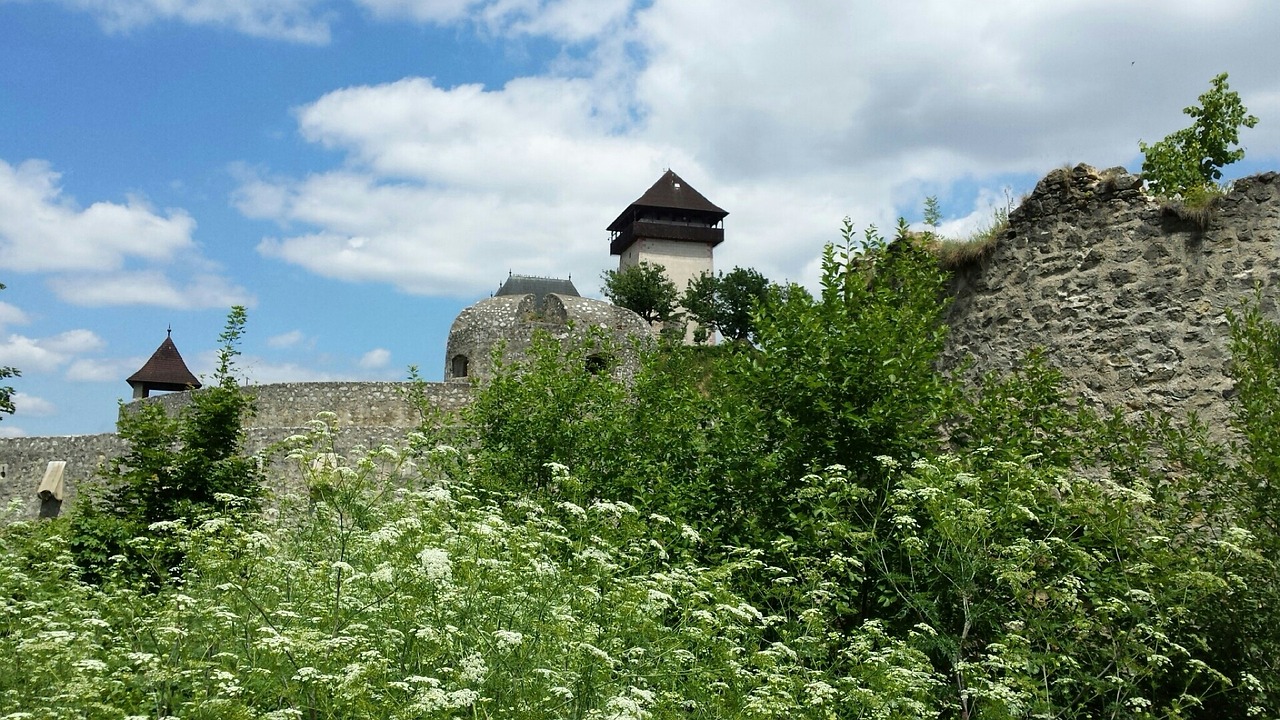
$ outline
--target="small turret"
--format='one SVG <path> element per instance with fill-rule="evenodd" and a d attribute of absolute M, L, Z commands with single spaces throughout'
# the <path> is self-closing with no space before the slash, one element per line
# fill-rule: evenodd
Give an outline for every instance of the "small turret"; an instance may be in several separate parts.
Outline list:
<path fill-rule="evenodd" d="M 151 391 L 179 391 L 201 388 L 201 383 L 189 370 L 172 340 L 170 328 L 167 332 L 166 338 L 142 367 L 126 380 L 133 389 L 133 399 L 148 398 Z"/>

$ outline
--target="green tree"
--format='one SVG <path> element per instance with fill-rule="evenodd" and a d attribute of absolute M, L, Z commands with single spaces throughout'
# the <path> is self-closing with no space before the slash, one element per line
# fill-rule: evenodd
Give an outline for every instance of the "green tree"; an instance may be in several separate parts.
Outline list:
<path fill-rule="evenodd" d="M 814 468 L 839 463 L 853 470 L 870 466 L 875 455 L 909 455 L 937 445 L 936 425 L 946 414 L 956 386 L 936 371 L 947 330 L 942 323 L 946 277 L 924 244 L 901 221 L 896 242 L 889 244 L 873 226 L 858 240 L 846 218 L 841 246 L 825 248 L 820 293 L 816 298 L 796 289 L 773 291 L 757 319 L 759 354 L 743 360 L 742 376 L 750 385 L 744 392 L 764 406 L 764 415 L 777 424 L 767 434 L 777 439 L 788 459 L 790 477 L 797 478 Z"/>
<path fill-rule="evenodd" d="M 1141 142 L 1139 146 L 1144 155 L 1142 174 L 1154 193 L 1163 196 L 1181 194 L 1185 197 L 1201 194 L 1213 188 L 1222 175 L 1220 168 L 1244 158 L 1244 150 L 1238 147 L 1240 127 L 1253 128 L 1259 119 L 1249 114 L 1236 92 L 1229 89 L 1226 72 L 1212 79 L 1210 89 L 1198 97 L 1200 104 L 1185 108 L 1183 112 L 1194 119 L 1192 126 L 1176 131 L 1151 146 Z"/>
<path fill-rule="evenodd" d="M 924 201 L 923 222 L 932 230 L 936 231 L 940 224 L 942 217 L 940 206 L 937 196 L 932 195 L 926 197 Z"/>
<path fill-rule="evenodd" d="M 679 293 L 674 283 L 666 275 L 663 266 L 643 262 L 618 271 L 609 270 L 602 274 L 604 282 L 603 293 L 614 304 L 635 312 L 651 325 L 655 323 L 666 323 L 674 318 L 679 299 Z"/>
<path fill-rule="evenodd" d="M 754 341 L 755 334 L 754 311 L 767 295 L 770 284 L 767 278 L 754 269 L 737 267 L 727 274 L 723 273 L 717 276 L 706 271 L 694 279 L 680 301 L 691 317 L 700 327 L 695 333 L 695 340 L 705 340 L 708 331 L 717 332 L 727 340 L 742 342 Z"/>
<path fill-rule="evenodd" d="M 189 402 L 172 418 L 159 403 L 141 403 L 138 407 L 122 408 L 117 430 L 129 449 L 109 462 L 102 472 L 102 490 L 81 504 L 76 515 L 73 545 L 79 563 L 92 576 L 101 574 L 113 556 L 125 556 L 133 564 L 129 571 L 162 581 L 181 559 L 174 545 L 163 542 L 162 534 L 148 531 L 156 523 L 175 522 L 184 523 L 233 505 L 238 509 L 252 508 L 262 489 L 257 461 L 243 453 L 244 423 L 253 410 L 252 398 L 238 385 L 234 361 L 247 317 L 244 307 L 233 307 L 221 337 L 219 360 L 212 386 L 190 393 Z M 133 538 L 152 535 L 151 556 L 138 553 Z"/>

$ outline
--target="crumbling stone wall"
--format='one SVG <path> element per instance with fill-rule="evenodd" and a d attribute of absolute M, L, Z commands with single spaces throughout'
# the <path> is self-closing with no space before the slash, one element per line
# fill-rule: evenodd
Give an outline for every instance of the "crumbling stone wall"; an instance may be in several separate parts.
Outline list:
<path fill-rule="evenodd" d="M 254 397 L 257 410 L 248 428 L 245 446 L 250 454 L 262 452 L 272 445 L 302 431 L 323 412 L 333 412 L 338 430 L 335 450 L 342 454 L 357 446 L 372 447 L 385 443 L 396 443 L 421 422 L 420 413 L 407 394 L 417 389 L 410 383 L 380 382 L 334 382 L 330 383 L 290 383 L 252 386 L 247 389 Z M 77 489 L 94 478 L 100 464 L 125 452 L 125 444 L 114 434 L 15 438 L 0 439 L 0 510 L 15 502 L 14 509 L 0 516 L 0 521 L 38 517 L 42 506 L 35 493 L 49 461 L 66 461 L 64 483 L 66 494 L 59 509 L 64 512 L 74 504 Z M 420 386 L 428 406 L 448 412 L 463 408 L 471 399 L 469 383 L 426 383 Z M 299 489 L 302 481 L 300 470 L 280 457 L 268 457 L 272 478 L 283 484 L 274 490 Z M 173 414 L 189 401 L 189 392 L 178 392 L 135 401 L 160 404 Z M 125 405 L 125 413 L 137 404 Z"/>
<path fill-rule="evenodd" d="M 1049 173 L 1010 216 L 1010 224 L 987 257 L 957 272 L 953 282 L 955 299 L 949 311 L 949 360 L 971 354 L 978 370 L 1011 368 L 1031 347 L 1043 347 L 1050 362 L 1062 370 L 1073 389 L 1095 405 L 1135 412 L 1156 408 L 1183 417 L 1192 410 L 1223 434 L 1228 424 L 1233 384 L 1228 375 L 1229 339 L 1226 312 L 1259 288 L 1265 312 L 1276 319 L 1280 285 L 1280 179 L 1275 172 L 1242 179 L 1201 218 L 1157 201 L 1143 192 L 1139 179 L 1119 168 L 1101 172 L 1082 165 Z"/>
<path fill-rule="evenodd" d="M 386 427 L 406 429 L 416 427 L 421 420 L 417 407 L 407 394 L 414 390 L 413 384 L 402 382 L 312 382 L 256 385 L 245 388 L 254 398 L 255 412 L 249 424 L 255 428 L 300 428 L 313 421 L 320 412 L 334 412 L 341 427 L 359 426 Z M 421 388 L 428 405 L 448 412 L 459 409 L 470 402 L 470 386 L 464 383 L 422 383 Z M 178 392 L 149 398 L 138 402 L 162 404 L 171 415 L 189 401 L 189 392 Z M 126 413 L 134 403 L 125 406 Z"/>
<path fill-rule="evenodd" d="M 451 326 L 446 348 L 444 376 L 448 384 L 464 378 L 485 378 L 493 373 L 492 353 L 501 347 L 505 362 L 518 361 L 526 356 L 535 336 L 541 332 L 562 341 L 588 341 L 598 332 L 614 346 L 610 351 L 618 353 L 617 373 L 623 376 L 634 374 L 637 358 L 631 343 L 634 339 L 651 337 L 648 325 L 636 313 L 600 300 L 552 293 L 545 296 L 540 307 L 533 294 L 498 296 L 483 300 L 463 310 Z M 465 377 L 460 371 L 464 366 L 466 370 Z"/>
<path fill-rule="evenodd" d="M 39 517 L 42 504 L 35 494 L 50 461 L 67 461 L 64 476 L 64 498 L 60 507 L 46 508 L 46 511 L 64 509 L 73 504 L 78 486 L 93 477 L 99 464 L 119 455 L 124 449 L 124 444 L 115 434 L 95 434 L 97 435 L 0 438 L 0 523 L 20 518 L 26 519 Z"/>

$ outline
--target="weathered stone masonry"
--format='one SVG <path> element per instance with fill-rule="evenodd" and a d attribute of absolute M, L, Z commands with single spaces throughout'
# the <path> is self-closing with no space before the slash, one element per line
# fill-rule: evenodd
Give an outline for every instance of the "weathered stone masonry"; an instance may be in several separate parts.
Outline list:
<path fill-rule="evenodd" d="M 306 428 L 322 412 L 334 412 L 340 433 L 337 439 L 339 452 L 358 445 L 368 447 L 399 440 L 421 421 L 417 407 L 407 395 L 416 389 L 413 384 L 390 382 L 328 382 L 261 385 L 246 388 L 254 396 L 256 412 L 246 435 L 246 449 L 254 454 Z M 74 503 L 78 485 L 93 477 L 100 463 L 122 454 L 126 447 L 115 434 L 0 439 L 0 467 L 5 471 L 0 480 L 0 510 L 16 502 L 13 510 L 0 516 L 0 520 L 36 517 L 41 507 L 34 493 L 49 461 L 66 460 L 64 511 Z M 445 411 L 458 410 L 470 401 L 470 385 L 465 382 L 427 383 L 420 386 L 428 405 Z M 181 391 L 136 402 L 157 403 L 174 413 L 189 400 L 189 394 Z"/>
<path fill-rule="evenodd" d="M 956 297 L 948 316 L 950 357 L 971 353 L 979 370 L 1011 368 L 1031 347 L 1044 347 L 1049 361 L 1063 371 L 1072 387 L 1091 403 L 1128 411 L 1165 410 L 1179 417 L 1193 411 L 1222 433 L 1227 426 L 1233 384 L 1228 375 L 1229 339 L 1226 312 L 1259 288 L 1265 312 L 1274 319 L 1280 290 L 1280 175 L 1268 173 L 1236 181 L 1233 190 L 1214 204 L 1203 227 L 1143 193 L 1138 179 L 1119 168 L 1102 172 L 1084 165 L 1051 172 L 1010 216 L 1010 224 L 987 259 L 958 272 L 953 282 Z"/>

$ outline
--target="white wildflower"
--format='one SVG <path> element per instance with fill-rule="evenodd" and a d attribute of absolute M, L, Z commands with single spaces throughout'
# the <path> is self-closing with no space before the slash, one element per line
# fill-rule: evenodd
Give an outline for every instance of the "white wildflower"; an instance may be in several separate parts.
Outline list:
<path fill-rule="evenodd" d="M 458 669 L 458 677 L 462 682 L 471 684 L 482 682 L 488 673 L 488 668 L 483 657 L 477 653 L 471 653 L 463 658 Z"/>
<path fill-rule="evenodd" d="M 107 664 L 101 660 L 89 658 L 79 660 L 74 663 L 75 667 L 86 672 L 95 673 L 101 673 L 107 671 Z"/>
<path fill-rule="evenodd" d="M 451 562 L 447 551 L 441 548 L 427 547 L 417 555 L 427 579 L 443 582 L 451 581 L 452 576 Z"/>
<path fill-rule="evenodd" d="M 808 703 L 813 706 L 819 706 L 827 704 L 836 698 L 838 694 L 837 690 L 826 682 L 820 681 L 816 681 L 806 685 L 805 689 Z"/>
<path fill-rule="evenodd" d="M 511 630 L 499 630 L 492 633 L 497 641 L 499 647 L 505 649 L 517 646 L 521 644 L 524 638 L 523 634 L 519 632 Z"/>

